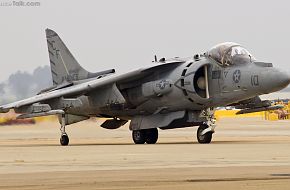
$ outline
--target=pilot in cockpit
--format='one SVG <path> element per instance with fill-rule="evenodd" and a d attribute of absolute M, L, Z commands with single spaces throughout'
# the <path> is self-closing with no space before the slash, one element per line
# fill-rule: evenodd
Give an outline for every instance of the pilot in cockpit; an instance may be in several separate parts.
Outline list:
<path fill-rule="evenodd" d="M 238 64 L 246 64 L 251 62 L 256 59 L 244 48 L 238 44 L 230 42 L 225 42 L 227 43 L 222 43 L 215 46 L 208 51 L 205 55 L 213 59 L 217 62 L 224 66 L 228 66 Z"/>

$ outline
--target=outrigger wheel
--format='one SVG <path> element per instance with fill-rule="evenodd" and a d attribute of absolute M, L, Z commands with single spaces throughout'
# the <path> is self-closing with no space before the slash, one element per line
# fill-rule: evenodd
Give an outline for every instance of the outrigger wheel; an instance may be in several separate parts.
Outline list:
<path fill-rule="evenodd" d="M 63 146 L 67 146 L 69 143 L 69 138 L 67 134 L 62 134 L 60 140 L 60 144 Z"/>
<path fill-rule="evenodd" d="M 60 129 L 61 133 L 60 144 L 63 146 L 67 146 L 69 143 L 69 138 L 65 130 L 65 123 L 66 125 L 65 120 L 65 114 L 61 114 L 61 121 L 60 119 L 61 127 Z"/>

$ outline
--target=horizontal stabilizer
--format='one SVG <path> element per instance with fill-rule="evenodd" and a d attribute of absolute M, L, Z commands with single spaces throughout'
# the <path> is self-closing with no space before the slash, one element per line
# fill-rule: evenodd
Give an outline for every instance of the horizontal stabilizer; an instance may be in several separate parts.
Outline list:
<path fill-rule="evenodd" d="M 17 119 L 24 119 L 38 117 L 53 115 L 60 115 L 66 113 L 62 110 L 50 110 L 52 111 L 42 112 L 36 113 L 24 114 L 17 116 L 16 120 Z"/>
<path fill-rule="evenodd" d="M 90 73 L 88 74 L 88 78 L 92 78 L 99 77 L 105 75 L 111 74 L 115 73 L 115 69 L 111 69 L 107 70 L 94 73 Z"/>

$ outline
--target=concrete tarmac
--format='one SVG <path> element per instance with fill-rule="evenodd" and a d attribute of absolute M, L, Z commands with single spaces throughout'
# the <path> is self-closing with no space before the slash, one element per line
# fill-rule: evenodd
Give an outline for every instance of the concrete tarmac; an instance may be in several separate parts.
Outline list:
<path fill-rule="evenodd" d="M 22 126 L 0 126 L 0 189 L 6 190 L 15 189 L 89 189 L 204 189 L 256 189 L 278 189 L 290 189 L 290 120 L 278 121 L 264 121 L 258 118 L 239 118 L 237 119 L 223 119 L 217 123 L 217 127 L 211 144 L 203 145 L 197 143 L 196 136 L 196 128 L 189 128 L 160 131 L 158 144 L 152 145 L 134 145 L 131 138 L 131 134 L 127 126 L 114 130 L 107 130 L 99 127 L 100 121 L 88 121 L 68 126 L 67 131 L 70 137 L 70 145 L 64 148 L 59 145 L 59 127 L 57 122 L 48 122 Z"/>

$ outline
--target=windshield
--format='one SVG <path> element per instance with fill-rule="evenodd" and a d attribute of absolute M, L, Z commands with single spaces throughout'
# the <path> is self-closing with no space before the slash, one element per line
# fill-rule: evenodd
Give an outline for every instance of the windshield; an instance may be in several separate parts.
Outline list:
<path fill-rule="evenodd" d="M 210 49 L 206 54 L 209 58 L 210 57 L 219 63 L 225 66 L 227 66 L 237 64 L 246 64 L 251 62 L 256 59 L 244 48 L 238 44 L 230 42 L 226 42 L 226 43 L 219 44 Z"/>

